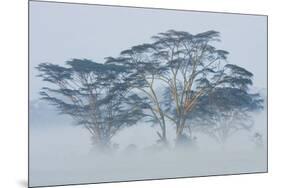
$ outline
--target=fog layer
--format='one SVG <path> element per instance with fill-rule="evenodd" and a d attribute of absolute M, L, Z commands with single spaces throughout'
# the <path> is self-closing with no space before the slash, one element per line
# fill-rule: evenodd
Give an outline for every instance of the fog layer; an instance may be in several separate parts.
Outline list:
<path fill-rule="evenodd" d="M 64 124 L 58 124 L 43 122 L 39 125 L 33 124 L 30 133 L 30 186 L 87 183 L 115 181 L 167 178 L 230 174 L 261 172 L 267 171 L 266 134 L 266 113 L 264 112 L 257 115 L 254 129 L 250 132 L 239 132 L 232 137 L 227 144 L 223 147 L 206 135 L 200 134 L 196 134 L 197 140 L 196 144 L 193 148 L 187 147 L 176 149 L 173 147 L 166 149 L 159 148 L 156 144 L 157 137 L 155 128 L 145 124 L 139 124 L 121 131 L 113 140 L 116 145 L 116 150 L 109 153 L 98 153 L 93 148 L 89 133 L 84 129 L 73 125 L 71 121 L 66 119 Z M 257 131 L 263 135 L 263 145 L 258 148 L 252 138 L 253 133 Z M 172 143 L 174 135 L 168 135 Z M 170 125 L 169 129 L 173 129 Z"/>

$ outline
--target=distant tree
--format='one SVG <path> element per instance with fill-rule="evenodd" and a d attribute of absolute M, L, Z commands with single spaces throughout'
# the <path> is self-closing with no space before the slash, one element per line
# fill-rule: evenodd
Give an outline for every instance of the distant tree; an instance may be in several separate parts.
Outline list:
<path fill-rule="evenodd" d="M 65 114 L 69 115 L 75 120 L 78 125 L 81 125 L 88 130 L 92 137 L 93 143 L 96 147 L 103 150 L 111 146 L 111 138 L 120 130 L 124 127 L 132 125 L 138 121 L 142 115 L 141 110 L 135 107 L 133 108 L 129 105 L 130 97 L 128 94 L 128 86 L 126 82 L 124 82 L 124 77 L 128 72 L 124 66 L 105 64 L 101 64 L 85 59 L 75 59 L 66 62 L 66 66 L 62 66 L 49 63 L 41 63 L 37 68 L 40 72 L 39 77 L 41 77 L 43 81 L 48 82 L 50 87 L 43 87 L 40 93 L 43 100 L 46 100 L 56 107 L 60 114 Z"/>
<path fill-rule="evenodd" d="M 249 88 L 252 83 L 253 74 L 243 68 L 236 65 L 229 64 L 225 66 L 225 71 L 219 84 L 220 87 L 215 88 L 207 95 L 201 97 L 198 102 L 197 106 L 187 118 L 192 122 L 193 120 L 194 129 L 206 133 L 216 140 L 220 144 L 224 145 L 230 137 L 238 131 L 243 130 L 250 131 L 254 123 L 251 116 L 252 112 L 258 111 L 263 108 L 263 100 L 258 93 L 249 93 Z"/>
<path fill-rule="evenodd" d="M 192 127 L 195 131 L 199 131 L 207 134 L 213 138 L 222 145 L 224 145 L 232 135 L 239 131 L 250 131 L 254 124 L 252 117 L 253 112 L 257 111 L 262 109 L 262 99 L 256 94 L 249 94 L 237 89 L 225 88 L 221 88 L 216 91 L 207 99 L 198 103 L 201 103 L 195 111 L 201 111 L 199 112 L 193 112 L 193 117 L 189 117 L 192 123 Z"/>

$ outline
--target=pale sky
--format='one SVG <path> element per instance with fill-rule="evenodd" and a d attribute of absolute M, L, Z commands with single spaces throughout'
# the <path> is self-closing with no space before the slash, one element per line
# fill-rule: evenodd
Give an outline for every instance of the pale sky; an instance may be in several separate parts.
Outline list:
<path fill-rule="evenodd" d="M 39 97 L 38 93 L 43 84 L 36 76 L 39 73 L 33 68 L 43 62 L 49 62 L 62 65 L 64 62 L 73 58 L 85 58 L 93 60 L 97 62 L 103 63 L 104 57 L 113 56 L 117 56 L 123 50 L 135 45 L 151 41 L 150 37 L 160 32 L 164 32 L 170 29 L 185 31 L 195 34 L 209 30 L 215 30 L 220 32 L 222 42 L 215 46 L 230 52 L 228 62 L 242 66 L 250 71 L 254 74 L 254 87 L 261 88 L 267 88 L 267 20 L 266 16 L 213 13 L 151 9 L 86 5 L 40 2 L 30 1 L 30 99 L 33 100 Z"/>

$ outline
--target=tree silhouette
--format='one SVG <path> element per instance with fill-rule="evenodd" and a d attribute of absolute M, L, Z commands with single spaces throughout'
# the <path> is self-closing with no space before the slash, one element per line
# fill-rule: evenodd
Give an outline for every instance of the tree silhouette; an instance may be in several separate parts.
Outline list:
<path fill-rule="evenodd" d="M 120 64 L 126 66 L 132 70 L 131 78 L 132 82 L 131 86 L 137 89 L 144 94 L 149 101 L 147 104 L 149 106 L 154 118 L 154 122 L 158 122 L 161 129 L 161 133 L 157 133 L 162 141 L 166 143 L 166 122 L 167 120 L 176 125 L 176 133 L 178 141 L 183 136 L 183 132 L 186 127 L 191 130 L 186 120 L 187 115 L 194 107 L 198 99 L 216 87 L 221 81 L 224 70 L 222 64 L 226 59 L 228 52 L 218 49 L 211 45 L 212 42 L 219 41 L 219 33 L 215 31 L 209 31 L 195 35 L 186 32 L 170 30 L 164 33 L 160 33 L 152 38 L 154 42 L 150 44 L 142 44 L 121 52 L 120 57 L 116 58 L 111 57 L 107 59 L 107 63 Z M 165 101 L 162 96 L 163 94 L 156 85 L 166 87 L 165 93 L 170 95 L 169 102 Z"/>
<path fill-rule="evenodd" d="M 253 121 L 250 114 L 263 108 L 263 100 L 258 93 L 249 93 L 249 88 L 252 84 L 252 80 L 253 74 L 245 69 L 236 65 L 230 64 L 225 65 L 225 70 L 221 80 L 219 84 L 221 86 L 216 88 L 206 96 L 203 96 L 198 104 L 197 110 L 196 108 L 193 114 L 188 118 L 196 120 L 195 126 L 196 124 L 199 128 L 201 132 L 207 133 L 213 137 L 217 141 L 222 144 L 226 142 L 228 138 L 238 131 L 241 130 L 250 130 L 253 125 Z M 195 118 L 199 116 L 199 119 Z"/>
<path fill-rule="evenodd" d="M 207 96 L 202 97 L 198 103 L 197 108 L 193 112 L 188 118 L 192 123 L 193 127 L 192 128 L 203 133 L 207 134 L 213 138 L 219 143 L 223 146 L 227 142 L 229 138 L 237 132 L 243 130 L 250 131 L 254 123 L 251 114 L 263 108 L 263 100 L 258 93 L 251 94 L 240 88 L 230 87 L 226 87 L 222 88 L 216 88 L 212 93 Z"/>
<path fill-rule="evenodd" d="M 129 104 L 130 99 L 132 96 L 127 95 L 128 91 L 128 87 L 123 78 L 128 72 L 124 66 L 100 64 L 86 59 L 74 59 L 70 61 L 67 61 L 65 67 L 48 63 L 41 63 L 37 68 L 40 73 L 39 77 L 50 83 L 50 87 L 43 87 L 40 93 L 43 100 L 46 100 L 56 107 L 60 114 L 65 114 L 69 115 L 75 120 L 78 125 L 81 125 L 88 130 L 92 137 L 93 143 L 100 149 L 105 149 L 110 147 L 111 138 L 120 130 L 124 127 L 132 125 L 136 123 L 142 114 L 140 109 L 132 108 Z"/>

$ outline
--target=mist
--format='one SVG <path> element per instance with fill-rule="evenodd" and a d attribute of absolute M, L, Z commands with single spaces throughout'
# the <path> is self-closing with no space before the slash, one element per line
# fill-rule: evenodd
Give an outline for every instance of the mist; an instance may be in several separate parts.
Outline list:
<path fill-rule="evenodd" d="M 251 131 L 242 131 L 238 132 L 231 137 L 224 147 L 207 135 L 200 133 L 194 133 L 197 138 L 195 146 L 191 147 L 175 148 L 172 144 L 176 135 L 168 134 L 170 144 L 168 148 L 164 149 L 157 145 L 157 137 L 156 132 L 157 128 L 145 123 L 141 122 L 134 126 L 122 130 L 116 135 L 112 141 L 117 148 L 107 153 L 102 153 L 95 150 L 92 143 L 90 135 L 87 130 L 75 125 L 71 120 L 65 117 L 63 124 L 56 124 L 55 120 L 62 117 L 57 116 L 53 116 L 53 122 L 41 122 L 40 125 L 33 124 L 30 130 L 30 186 L 36 186 L 87 183 L 152 179 L 217 175 L 263 172 L 267 171 L 266 116 L 266 110 L 255 115 L 255 125 Z M 262 136 L 263 146 L 258 146 L 253 139 L 254 132 L 259 132 Z M 167 130 L 175 128 L 169 125 Z"/>

